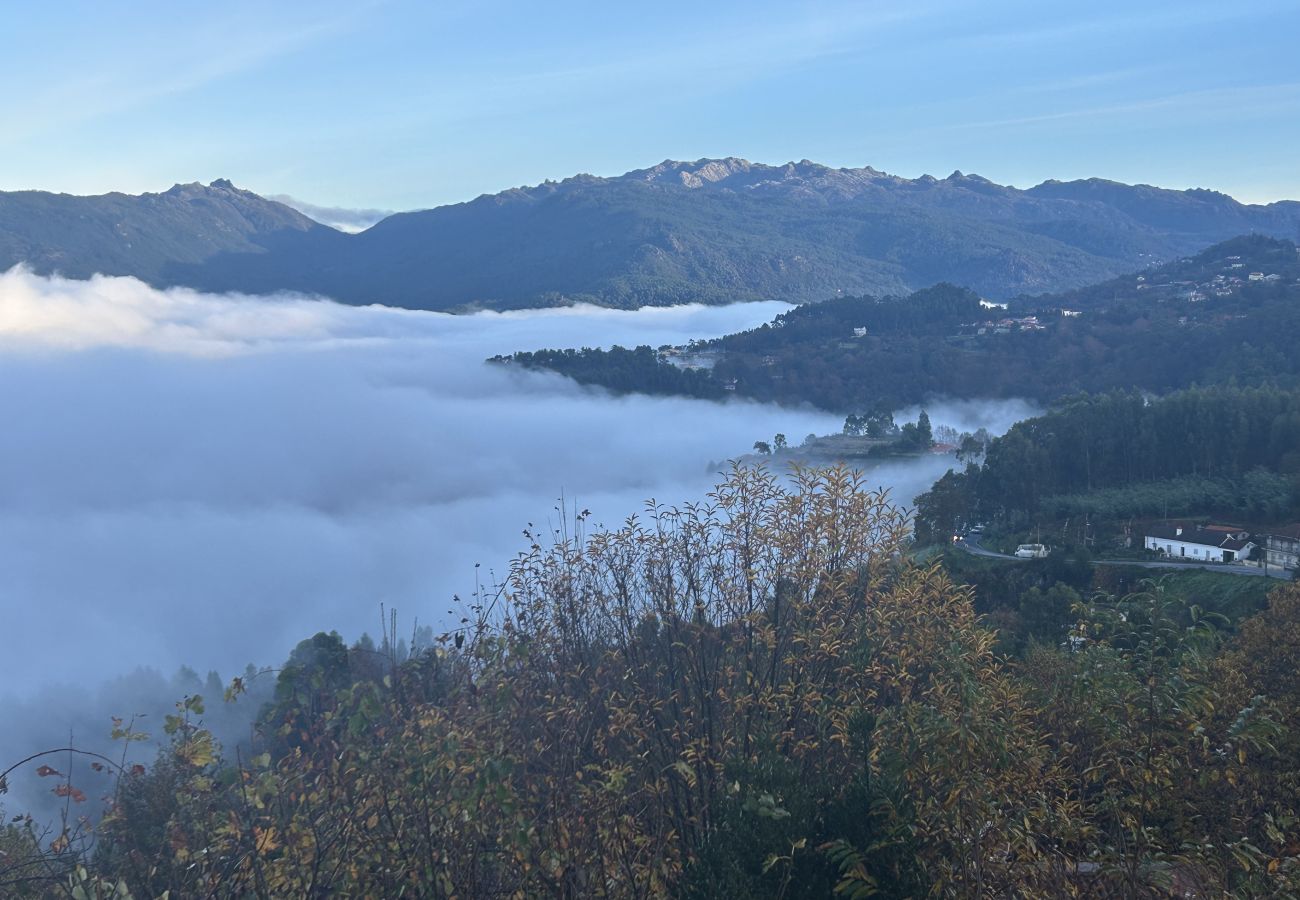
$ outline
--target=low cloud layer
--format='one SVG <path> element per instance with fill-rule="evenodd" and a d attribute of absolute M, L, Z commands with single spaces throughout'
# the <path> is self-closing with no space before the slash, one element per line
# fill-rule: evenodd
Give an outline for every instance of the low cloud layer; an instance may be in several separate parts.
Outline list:
<path fill-rule="evenodd" d="M 347 233 L 356 233 L 367 229 L 379 221 L 392 215 L 392 211 L 373 209 L 357 209 L 321 206 L 303 201 L 288 195 L 272 195 L 266 198 L 287 205 L 317 222 Z"/>
<path fill-rule="evenodd" d="M 61 678 L 78 679 L 146 664 L 169 670 L 185 662 L 202 671 L 279 660 L 295 641 L 323 627 L 353 635 L 376 627 L 380 602 L 429 623 L 444 612 L 451 594 L 472 588 L 475 562 L 503 573 L 527 522 L 544 523 L 561 493 L 616 523 L 650 496 L 676 500 L 705 488 L 709 463 L 742 453 L 760 436 L 826 430 L 835 420 L 819 413 L 652 398 L 611 398 L 554 376 L 483 365 L 485 356 L 518 348 L 674 342 L 756 324 L 777 312 L 778 305 L 623 312 L 591 309 L 453 316 L 379 308 L 356 308 L 303 298 L 214 297 L 183 290 L 162 292 L 125 277 L 66 282 L 14 271 L 0 277 L 0 416 L 9 424 L 0 440 L 0 596 L 11 616 L 0 678 L 10 688 Z"/>
<path fill-rule="evenodd" d="M 146 666 L 169 674 L 182 664 L 228 676 L 248 663 L 278 664 L 297 641 L 318 630 L 338 629 L 348 639 L 379 630 L 380 604 L 398 609 L 403 623 L 442 624 L 452 595 L 472 593 L 476 575 L 504 574 L 528 524 L 559 523 L 558 498 L 592 510 L 594 522 L 617 524 L 651 498 L 672 502 L 699 497 L 712 485 L 718 464 L 780 431 L 792 437 L 838 430 L 840 417 L 763 405 L 607 395 L 552 375 L 483 364 L 484 357 L 517 349 L 675 343 L 755 326 L 785 308 L 777 303 L 621 311 L 583 307 L 464 316 L 342 305 L 301 297 L 256 298 L 155 290 L 127 277 L 69 281 L 13 270 L 0 280 L 0 607 L 6 611 L 0 655 L 0 713 L 8 724 L 40 707 L 43 726 L 60 722 L 57 684 L 76 684 L 82 710 L 101 682 Z M 905 503 L 949 464 L 939 458 L 877 470 Z M 1003 426 L 1020 409 L 964 407 L 951 413 Z M 17 724 L 0 743 L 0 760 L 30 747 Z M 106 717 L 136 710 L 102 709 Z"/>

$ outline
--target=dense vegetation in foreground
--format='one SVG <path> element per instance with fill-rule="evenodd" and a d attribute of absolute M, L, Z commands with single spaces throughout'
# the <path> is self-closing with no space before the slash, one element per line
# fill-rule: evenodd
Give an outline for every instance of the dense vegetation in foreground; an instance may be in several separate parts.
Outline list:
<path fill-rule="evenodd" d="M 788 483 L 760 469 L 736 469 L 703 504 L 654 509 L 618 530 L 537 542 L 516 561 L 506 587 L 474 609 L 465 626 L 399 666 L 323 633 L 301 644 L 278 677 L 275 701 L 262 712 L 260 745 L 223 755 L 202 722 L 203 701 L 188 697 L 166 725 L 171 741 L 153 766 L 119 773 L 108 814 L 92 832 L 69 830 L 42 847 L 21 821 L 0 832 L 0 888 L 6 895 L 155 896 L 691 896 L 1277 896 L 1300 890 L 1300 732 L 1300 590 L 1284 586 L 1231 637 L 1168 582 L 1140 582 L 1060 605 L 1061 590 L 1039 605 L 1066 641 L 1027 641 L 1008 655 L 977 612 L 977 598 L 938 565 L 920 564 L 906 553 L 906 516 L 844 469 L 798 471 Z M 84 788 L 35 761 L 9 778 L 48 776 L 73 800 Z"/>
<path fill-rule="evenodd" d="M 690 355 L 709 358 L 709 371 L 683 371 L 648 347 L 525 352 L 498 359 L 528 367 L 550 369 L 584 382 L 623 392 L 665 393 L 699 397 L 736 396 L 794 404 L 809 403 L 836 412 L 859 413 L 882 405 L 894 409 L 938 396 L 965 398 L 1023 397 L 1049 403 L 1069 394 L 1134 388 L 1161 393 L 1201 383 L 1300 385 L 1300 259 L 1292 242 L 1253 236 L 1218 244 L 1195 257 L 1071 293 L 1017 299 L 1009 311 L 986 308 L 972 291 L 944 284 L 903 297 L 845 297 L 797 307 L 756 329 L 699 344 Z"/>

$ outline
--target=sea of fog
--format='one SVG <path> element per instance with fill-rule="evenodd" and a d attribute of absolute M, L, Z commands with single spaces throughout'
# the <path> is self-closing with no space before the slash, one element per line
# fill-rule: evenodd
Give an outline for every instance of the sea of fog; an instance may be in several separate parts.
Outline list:
<path fill-rule="evenodd" d="M 162 676 L 183 665 L 228 677 L 248 664 L 278 665 L 299 639 L 335 628 L 348 640 L 380 630 L 380 608 L 398 609 L 402 624 L 443 624 L 452 594 L 472 594 L 476 578 L 503 577 L 527 527 L 559 524 L 559 499 L 592 511 L 591 524 L 617 525 L 651 498 L 670 503 L 703 497 L 722 462 L 781 431 L 792 439 L 838 430 L 842 420 L 822 412 L 755 404 L 607 395 L 553 375 L 484 364 L 489 355 L 536 348 L 681 343 L 759 325 L 786 308 L 778 303 L 617 311 L 588 307 L 459 316 L 376 307 L 352 307 L 304 297 L 213 296 L 180 289 L 159 291 L 130 278 L 56 279 L 16 269 L 0 276 L 0 757 L 0 766 L 47 740 L 79 738 L 167 685 Z M 930 405 L 934 423 L 999 431 L 1028 413 L 1023 403 Z M 876 469 L 872 476 L 907 504 L 951 463 L 944 457 Z"/>

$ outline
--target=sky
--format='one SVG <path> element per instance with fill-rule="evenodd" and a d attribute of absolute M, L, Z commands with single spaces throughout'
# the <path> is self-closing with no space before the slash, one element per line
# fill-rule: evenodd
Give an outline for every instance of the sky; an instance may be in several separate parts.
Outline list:
<path fill-rule="evenodd" d="M 1211 187 L 1252 203 L 1300 197 L 1300 52 L 1300 2 L 1274 0 L 1052 3 L 1031 0 L 883 3 L 806 0 L 637 4 L 570 2 L 374 0 L 110 4 L 73 0 L 60 4 L 1 4 L 0 190 L 41 189 L 79 193 L 160 191 L 174 183 L 229 178 L 242 187 L 326 206 L 385 210 L 429 207 L 582 172 L 609 176 L 669 159 L 738 156 L 770 164 L 806 158 L 834 166 L 867 165 L 908 177 L 961 170 L 1025 188 L 1048 178 L 1100 177 L 1172 187 Z"/>

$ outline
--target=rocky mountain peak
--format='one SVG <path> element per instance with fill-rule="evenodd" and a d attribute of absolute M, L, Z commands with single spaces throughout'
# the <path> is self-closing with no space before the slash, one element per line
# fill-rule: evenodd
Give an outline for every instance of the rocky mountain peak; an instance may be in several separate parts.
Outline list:
<path fill-rule="evenodd" d="M 626 173 L 623 178 L 655 183 L 674 184 L 694 189 L 721 182 L 737 174 L 749 172 L 756 167 L 747 160 L 735 156 L 719 159 L 700 159 L 692 162 L 667 159 L 651 168 Z"/>

